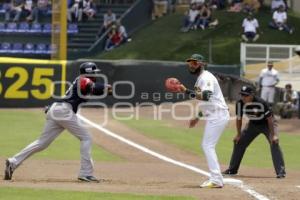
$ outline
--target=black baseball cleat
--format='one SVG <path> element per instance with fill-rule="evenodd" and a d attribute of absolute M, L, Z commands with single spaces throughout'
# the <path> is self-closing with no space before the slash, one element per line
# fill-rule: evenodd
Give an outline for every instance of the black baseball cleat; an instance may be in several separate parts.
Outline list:
<path fill-rule="evenodd" d="M 93 176 L 81 176 L 77 178 L 79 179 L 78 180 L 86 182 L 95 182 L 99 183 L 100 181 L 100 180 Z"/>
<path fill-rule="evenodd" d="M 281 179 L 286 177 L 286 174 L 284 173 L 280 173 L 278 174 L 277 174 L 276 178 Z"/>
<path fill-rule="evenodd" d="M 281 178 L 285 178 L 286 175 L 285 168 L 282 166 L 280 170 L 277 174 L 276 178 L 281 179 Z"/>
<path fill-rule="evenodd" d="M 5 172 L 4 180 L 11 180 L 12 178 L 13 173 L 14 169 L 13 171 L 13 166 L 11 162 L 7 159 L 6 161 L 6 165 Z"/>
<path fill-rule="evenodd" d="M 237 171 L 233 171 L 233 170 L 228 169 L 222 172 L 223 175 L 232 175 L 230 176 L 234 175 L 237 175 Z"/>

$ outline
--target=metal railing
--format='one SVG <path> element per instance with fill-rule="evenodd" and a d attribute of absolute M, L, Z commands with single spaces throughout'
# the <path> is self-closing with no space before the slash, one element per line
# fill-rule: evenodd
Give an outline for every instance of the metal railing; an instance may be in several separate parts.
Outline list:
<path fill-rule="evenodd" d="M 287 61 L 288 65 L 288 71 L 290 74 L 293 73 L 294 64 L 292 60 L 292 59 L 295 55 L 294 50 L 298 45 L 279 45 L 259 44 L 255 44 L 241 43 L 240 58 L 241 65 L 243 72 L 246 72 L 246 70 L 252 70 L 250 69 L 246 69 L 246 66 L 250 64 L 266 63 L 269 61 Z"/>

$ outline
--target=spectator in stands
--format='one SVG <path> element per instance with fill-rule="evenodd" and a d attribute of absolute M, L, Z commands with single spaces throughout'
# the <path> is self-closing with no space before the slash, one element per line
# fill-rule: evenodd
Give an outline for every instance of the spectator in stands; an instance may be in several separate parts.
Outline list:
<path fill-rule="evenodd" d="M 199 13 L 198 18 L 196 24 L 197 22 L 197 26 L 198 26 L 203 30 L 207 28 L 209 24 L 210 20 L 211 22 L 212 13 L 210 9 L 206 3 L 205 4 L 204 3 L 199 11 Z"/>
<path fill-rule="evenodd" d="M 92 1 L 94 0 L 84 0 L 83 3 L 83 14 L 85 14 L 88 18 L 88 20 L 90 20 L 94 19 L 94 17 L 96 13 L 96 6 L 94 2 Z"/>
<path fill-rule="evenodd" d="M 126 28 L 122 24 L 120 20 L 117 20 L 116 25 L 116 27 L 118 31 L 122 38 L 122 39 L 121 43 L 130 42 L 131 42 L 131 37 L 130 39 L 127 33 Z"/>
<path fill-rule="evenodd" d="M 261 72 L 259 78 L 259 85 L 261 89 L 261 98 L 266 101 L 272 106 L 274 102 L 275 90 L 276 85 L 279 83 L 279 75 L 277 70 L 273 69 L 273 62 L 268 62 L 267 67 L 267 68 L 261 70 Z"/>
<path fill-rule="evenodd" d="M 73 16 L 73 12 L 72 12 L 74 1 L 75 0 L 67 0 L 67 5 L 68 9 L 67 14 L 67 20 L 70 22 L 72 22 Z"/>
<path fill-rule="evenodd" d="M 250 40 L 252 40 L 254 42 L 258 40 L 259 36 L 258 31 L 259 33 L 259 24 L 257 19 L 253 17 L 253 14 L 251 13 L 249 13 L 247 17 L 243 20 L 242 26 L 243 30 L 242 39 L 243 41 L 248 42 Z"/>
<path fill-rule="evenodd" d="M 106 30 L 112 26 L 116 21 L 117 20 L 115 12 L 114 14 L 111 9 L 108 9 L 107 13 L 104 14 L 104 18 L 103 25 L 104 29 Z"/>
<path fill-rule="evenodd" d="M 10 18 L 11 14 L 14 14 L 14 18 L 13 20 L 14 22 L 18 22 L 20 19 L 22 11 L 24 4 L 24 0 L 12 0 L 9 2 L 10 1 L 5 2 L 7 3 L 5 7 L 5 21 L 10 21 Z"/>
<path fill-rule="evenodd" d="M 286 7 L 287 8 L 285 3 L 284 0 L 272 0 L 271 7 L 271 11 L 274 12 L 279 9 L 280 6 L 283 6 L 286 11 Z"/>
<path fill-rule="evenodd" d="M 250 12 L 258 12 L 260 7 L 261 7 L 260 2 L 257 0 L 243 0 L 243 11 L 247 13 Z"/>
<path fill-rule="evenodd" d="M 22 11 L 27 18 L 31 16 L 32 15 L 33 7 L 33 0 L 25 0 L 24 5 Z"/>
<path fill-rule="evenodd" d="M 182 28 L 181 29 L 182 32 L 187 32 L 191 29 L 193 28 L 196 29 L 197 27 L 197 18 L 199 15 L 199 9 L 198 11 L 197 6 L 196 4 L 192 4 L 191 7 L 186 13 L 184 17 L 184 24 Z"/>
<path fill-rule="evenodd" d="M 299 100 L 298 94 L 296 91 L 292 90 L 292 85 L 290 84 L 286 84 L 285 87 L 285 89 L 283 97 L 283 102 L 279 102 L 277 105 L 281 118 L 291 118 L 294 112 L 298 111 L 298 98 Z"/>
<path fill-rule="evenodd" d="M 162 16 L 167 14 L 168 4 L 168 0 L 153 0 L 154 6 L 152 14 L 152 19 L 155 20 L 157 18 L 162 17 Z"/>
<path fill-rule="evenodd" d="M 282 6 L 280 6 L 278 10 L 273 13 L 272 21 L 269 23 L 269 27 L 275 29 L 277 29 L 281 31 L 283 30 L 291 34 L 293 33 L 293 28 L 288 25 L 287 22 L 287 14 L 284 7 Z"/>
<path fill-rule="evenodd" d="M 32 14 L 27 17 L 28 22 L 29 21 L 33 21 L 34 23 L 38 23 L 39 21 L 40 16 L 42 15 L 43 16 L 47 16 L 48 14 L 49 9 L 50 11 L 49 4 L 49 0 L 37 0 L 33 6 Z"/>
<path fill-rule="evenodd" d="M 242 0 L 232 0 L 230 4 L 230 6 L 228 10 L 226 11 L 231 12 L 240 12 L 242 10 L 243 2 Z"/>
<path fill-rule="evenodd" d="M 68 21 L 72 22 L 74 17 L 75 21 L 81 22 L 82 21 L 83 9 L 83 0 L 74 0 L 74 2 L 72 3 L 70 8 L 68 8 Z"/>
<path fill-rule="evenodd" d="M 169 9 L 170 13 L 174 13 L 175 11 L 177 0 L 169 0 Z"/>
<path fill-rule="evenodd" d="M 191 0 L 190 4 L 196 4 L 197 9 L 200 9 L 205 2 L 205 0 Z"/>
<path fill-rule="evenodd" d="M 209 7 L 212 9 L 221 9 L 225 8 L 225 0 L 209 0 L 208 3 Z"/>
<path fill-rule="evenodd" d="M 108 33 L 108 38 L 106 42 L 105 49 L 106 51 L 110 51 L 112 50 L 121 44 L 123 40 L 123 38 L 121 34 L 115 25 L 113 25 L 109 34 Z"/>

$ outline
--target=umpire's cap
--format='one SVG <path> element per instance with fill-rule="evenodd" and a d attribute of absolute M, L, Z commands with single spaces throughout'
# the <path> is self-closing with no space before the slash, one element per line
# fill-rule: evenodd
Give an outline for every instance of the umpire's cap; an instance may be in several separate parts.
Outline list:
<path fill-rule="evenodd" d="M 97 64 L 93 62 L 85 62 L 81 64 L 80 67 L 80 74 L 94 74 L 101 71 L 102 70 L 98 69 Z"/>
<path fill-rule="evenodd" d="M 254 95 L 254 88 L 250 86 L 242 86 L 240 93 L 242 95 Z"/>
<path fill-rule="evenodd" d="M 187 59 L 186 58 L 186 62 L 195 61 L 205 62 L 205 60 L 204 56 L 203 56 L 199 54 L 194 54 L 191 56 Z"/>

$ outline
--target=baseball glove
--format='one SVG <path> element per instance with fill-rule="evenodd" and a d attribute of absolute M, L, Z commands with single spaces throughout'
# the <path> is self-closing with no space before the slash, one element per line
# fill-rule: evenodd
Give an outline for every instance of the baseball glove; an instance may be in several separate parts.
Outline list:
<path fill-rule="evenodd" d="M 167 78 L 165 81 L 165 86 L 167 91 L 170 92 L 181 92 L 182 90 L 182 85 L 180 81 L 178 79 L 174 78 Z"/>

